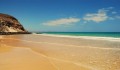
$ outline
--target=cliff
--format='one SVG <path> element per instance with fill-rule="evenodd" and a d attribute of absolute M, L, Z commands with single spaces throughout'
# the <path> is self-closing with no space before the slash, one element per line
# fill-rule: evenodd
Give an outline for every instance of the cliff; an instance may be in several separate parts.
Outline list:
<path fill-rule="evenodd" d="M 0 32 L 27 32 L 24 28 L 19 22 L 17 19 L 12 16 L 5 14 L 0 13 Z"/>

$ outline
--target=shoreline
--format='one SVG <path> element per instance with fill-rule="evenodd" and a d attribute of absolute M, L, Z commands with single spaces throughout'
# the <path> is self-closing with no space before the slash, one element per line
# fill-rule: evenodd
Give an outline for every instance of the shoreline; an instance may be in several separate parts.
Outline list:
<path fill-rule="evenodd" d="M 86 39 L 97 40 L 101 40 L 114 41 L 120 42 L 120 38 L 108 37 L 103 37 L 91 36 L 74 36 L 66 35 L 62 35 L 50 34 L 31 34 L 34 35 L 38 35 L 47 36 L 56 37 L 69 38 L 77 38 Z"/>

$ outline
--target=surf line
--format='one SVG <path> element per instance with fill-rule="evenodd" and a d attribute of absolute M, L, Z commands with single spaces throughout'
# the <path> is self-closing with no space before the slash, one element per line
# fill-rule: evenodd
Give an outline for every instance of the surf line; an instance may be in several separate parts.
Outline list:
<path fill-rule="evenodd" d="M 79 38 L 84 39 L 97 40 L 102 40 L 111 41 L 115 41 L 120 42 L 120 39 L 118 38 L 106 37 L 98 37 L 86 36 L 77 36 L 79 37 L 73 36 L 68 36 L 60 35 L 48 34 L 34 34 L 34 35 L 47 36 L 51 37 L 50 36 L 52 37 L 56 37 L 69 38 L 77 38 L 78 39 Z"/>
<path fill-rule="evenodd" d="M 6 39 L 17 40 L 26 42 L 35 43 L 40 44 L 38 43 L 43 43 L 55 45 L 67 46 L 72 47 L 77 47 L 81 48 L 79 47 L 88 48 L 98 49 L 105 50 L 120 50 L 119 48 L 104 48 L 96 47 L 86 46 L 82 46 L 72 45 L 68 45 L 56 43 L 43 42 L 37 42 L 25 40 L 18 39 L 10 38 L 3 38 Z"/>

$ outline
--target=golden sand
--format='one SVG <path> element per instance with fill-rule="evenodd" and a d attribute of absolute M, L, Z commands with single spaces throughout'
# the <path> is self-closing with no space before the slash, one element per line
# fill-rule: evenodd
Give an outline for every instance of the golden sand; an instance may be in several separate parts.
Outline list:
<path fill-rule="evenodd" d="M 56 37 L 44 36 L 38 35 L 40 36 L 34 35 L 19 35 L 15 36 L 4 36 L 1 38 L 0 39 L 0 70 L 119 70 L 120 68 L 120 50 L 118 47 L 116 48 L 111 47 L 111 44 L 114 45 L 120 46 L 119 43 L 120 42 L 115 43 L 106 41 L 96 41 L 94 42 L 94 40 L 79 39 L 63 38 Z M 105 43 L 107 44 L 105 47 Z M 101 43 L 100 45 L 98 44 Z M 92 40 L 93 42 L 91 42 Z"/>

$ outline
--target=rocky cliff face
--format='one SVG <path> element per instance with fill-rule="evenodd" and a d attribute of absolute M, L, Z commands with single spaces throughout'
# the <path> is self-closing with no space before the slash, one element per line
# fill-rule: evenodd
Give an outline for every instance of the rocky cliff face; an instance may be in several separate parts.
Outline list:
<path fill-rule="evenodd" d="M 27 32 L 24 28 L 19 22 L 17 19 L 12 16 L 5 14 L 1 14 L 0 12 L 0 32 Z"/>

